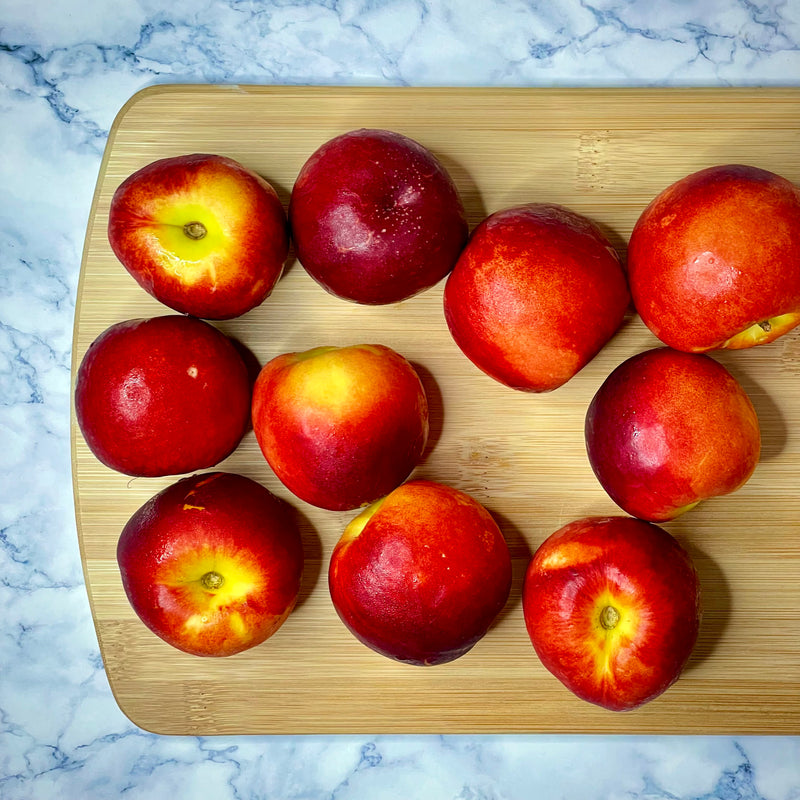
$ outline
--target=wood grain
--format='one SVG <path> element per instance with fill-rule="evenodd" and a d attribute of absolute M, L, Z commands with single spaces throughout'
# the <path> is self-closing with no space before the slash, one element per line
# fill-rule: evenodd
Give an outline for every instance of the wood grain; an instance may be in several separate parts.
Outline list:
<path fill-rule="evenodd" d="M 734 495 L 709 501 L 667 526 L 694 556 L 703 583 L 705 612 L 698 646 L 683 677 L 665 695 L 637 711 L 616 715 L 575 699 L 539 664 L 525 633 L 520 604 L 521 579 L 530 554 L 551 531 L 584 514 L 620 513 L 599 487 L 586 460 L 583 439 L 584 410 L 603 379 L 622 359 L 658 343 L 633 314 L 601 354 L 565 387 L 545 396 L 509 391 L 479 372 L 456 350 L 441 312 L 442 285 L 401 304 L 378 308 L 356 306 L 326 294 L 292 257 L 278 287 L 261 307 L 218 328 L 246 343 L 262 364 L 279 353 L 325 344 L 380 342 L 395 348 L 419 367 L 431 400 L 433 437 L 417 475 L 448 483 L 472 494 L 497 517 L 512 551 L 515 569 L 511 600 L 495 626 L 471 652 L 449 665 L 423 669 L 397 664 L 366 649 L 343 628 L 330 604 L 326 582 L 327 558 L 350 515 L 317 510 L 291 497 L 270 472 L 251 433 L 221 468 L 248 475 L 294 504 L 301 516 L 308 561 L 299 607 L 276 635 L 258 648 L 227 659 L 203 659 L 176 652 L 144 628 L 126 602 L 115 560 L 116 538 L 132 512 L 173 479 L 129 479 L 98 464 L 72 422 L 73 479 L 80 548 L 100 647 L 114 695 L 125 713 L 141 728 L 172 734 L 406 732 L 779 733 L 800 734 L 800 383 L 800 332 L 765 347 L 717 355 L 747 389 L 762 420 L 763 458 L 750 482 Z M 140 92 L 120 111 L 109 136 L 86 234 L 74 331 L 73 375 L 90 342 L 114 321 L 170 313 L 137 286 L 111 253 L 106 236 L 109 201 L 117 185 L 134 170 L 160 157 L 203 151 L 234 157 L 272 181 L 286 204 L 298 169 L 315 148 L 332 136 L 359 127 L 382 127 L 404 132 L 428 146 L 450 170 L 463 195 L 472 226 L 490 211 L 525 201 L 559 202 L 596 220 L 622 252 L 635 220 L 650 198 L 672 181 L 702 166 L 734 161 L 757 164 L 800 183 L 800 94 L 794 89 L 676 90 L 447 89 L 209 86 L 162 86 Z"/>

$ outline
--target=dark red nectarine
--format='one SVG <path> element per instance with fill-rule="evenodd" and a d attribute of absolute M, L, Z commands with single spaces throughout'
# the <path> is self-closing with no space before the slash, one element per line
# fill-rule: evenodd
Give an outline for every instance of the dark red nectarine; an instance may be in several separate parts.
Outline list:
<path fill-rule="evenodd" d="M 345 133 L 321 145 L 302 166 L 292 190 L 289 207 L 290 227 L 299 261 L 311 276 L 333 295 L 362 304 L 387 304 L 404 300 L 434 285 L 451 270 L 469 234 L 464 209 L 455 183 L 438 159 L 422 144 L 398 132 L 379 129 L 360 129 Z"/>

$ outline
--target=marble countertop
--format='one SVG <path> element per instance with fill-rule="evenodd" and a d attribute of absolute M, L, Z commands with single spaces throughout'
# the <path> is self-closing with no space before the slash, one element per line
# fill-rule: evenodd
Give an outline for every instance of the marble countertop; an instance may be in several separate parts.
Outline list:
<path fill-rule="evenodd" d="M 653 2 L 649 0 L 486 0 L 318 0 L 178 0 L 169 4 L 148 0 L 53 0 L 43 3 L 3 0 L 0 13 L 1 183 L 4 189 L 0 213 L 0 584 L 0 795 L 4 800 L 60 798 L 356 798 L 402 797 L 471 800 L 582 798 L 797 800 L 800 796 L 800 737 L 616 737 L 557 735 L 160 737 L 137 728 L 118 709 L 105 678 L 82 575 L 72 499 L 69 438 L 71 335 L 85 227 L 108 131 L 119 108 L 139 89 L 158 83 L 205 83 L 512 86 L 780 86 L 800 83 L 800 3 L 723 0 Z"/>

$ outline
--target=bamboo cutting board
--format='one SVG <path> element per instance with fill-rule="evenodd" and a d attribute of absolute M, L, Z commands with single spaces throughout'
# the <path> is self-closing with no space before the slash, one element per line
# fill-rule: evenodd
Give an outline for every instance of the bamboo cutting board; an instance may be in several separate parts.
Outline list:
<path fill-rule="evenodd" d="M 584 453 L 583 422 L 586 406 L 606 375 L 627 356 L 659 344 L 634 314 L 591 364 L 559 390 L 547 395 L 524 394 L 503 387 L 476 370 L 454 346 L 441 311 L 442 285 L 393 307 L 361 307 L 329 296 L 291 257 L 284 276 L 263 306 L 218 327 L 247 344 L 262 364 L 280 353 L 325 344 L 380 342 L 395 348 L 418 366 L 430 398 L 433 430 L 425 461 L 415 473 L 468 491 L 495 515 L 509 543 L 515 566 L 511 599 L 495 626 L 471 652 L 450 664 L 427 668 L 399 665 L 357 643 L 336 617 L 326 588 L 327 557 L 352 513 L 323 512 L 292 498 L 271 473 L 251 433 L 220 468 L 250 476 L 293 504 L 302 514 L 307 566 L 298 608 L 273 638 L 248 652 L 222 660 L 182 655 L 142 626 L 126 602 L 115 559 L 116 539 L 131 513 L 176 478 L 132 479 L 104 468 L 89 452 L 72 418 L 73 477 L 80 550 L 99 643 L 112 690 L 122 710 L 141 728 L 168 734 L 406 732 L 779 733 L 800 734 L 800 329 L 769 346 L 715 356 L 743 383 L 760 415 L 763 457 L 750 482 L 734 495 L 709 501 L 665 527 L 691 552 L 703 582 L 705 613 L 698 643 L 685 674 L 667 693 L 637 711 L 617 715 L 576 699 L 540 665 L 526 635 L 520 603 L 521 581 L 530 555 L 544 538 L 566 522 L 590 514 L 620 513 L 598 485 Z M 210 86 L 162 86 L 140 92 L 118 113 L 102 163 L 86 236 L 74 332 L 73 375 L 91 341 L 113 322 L 171 312 L 142 291 L 116 260 L 105 238 L 110 197 L 124 177 L 157 158 L 201 151 L 227 155 L 254 169 L 275 185 L 285 205 L 301 163 L 326 139 L 358 127 L 383 127 L 407 134 L 431 149 L 451 172 L 463 195 L 472 227 L 491 211 L 532 200 L 561 203 L 596 220 L 622 252 L 635 220 L 648 201 L 669 183 L 701 167 L 728 162 L 753 163 L 800 183 L 800 95 L 796 89 L 676 90 L 446 89 Z"/>

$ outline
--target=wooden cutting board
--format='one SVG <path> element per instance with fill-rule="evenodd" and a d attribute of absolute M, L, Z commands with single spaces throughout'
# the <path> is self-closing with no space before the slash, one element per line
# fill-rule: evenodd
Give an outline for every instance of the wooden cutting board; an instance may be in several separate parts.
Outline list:
<path fill-rule="evenodd" d="M 292 498 L 271 473 L 251 433 L 221 468 L 252 477 L 294 504 L 303 515 L 307 565 L 299 606 L 281 630 L 263 645 L 229 659 L 205 659 L 178 653 L 148 631 L 127 605 L 115 559 L 116 539 L 131 513 L 173 479 L 131 479 L 104 468 L 88 450 L 72 418 L 74 491 L 81 555 L 99 642 L 112 690 L 122 710 L 141 728 L 173 734 L 402 732 L 785 733 L 800 734 L 800 330 L 769 346 L 717 356 L 746 387 L 758 412 L 763 430 L 763 458 L 750 482 L 734 495 L 709 501 L 666 527 L 692 552 L 704 586 L 705 612 L 699 641 L 684 676 L 666 694 L 639 710 L 617 715 L 573 698 L 538 662 L 524 628 L 520 600 L 522 576 L 531 553 L 546 536 L 570 520 L 589 514 L 620 513 L 598 485 L 584 454 L 583 423 L 586 406 L 606 375 L 627 356 L 659 344 L 634 315 L 593 362 L 563 388 L 544 396 L 507 390 L 476 370 L 454 346 L 443 320 L 440 285 L 406 302 L 379 308 L 359 306 L 328 296 L 293 258 L 271 297 L 258 309 L 217 327 L 247 343 L 262 364 L 280 353 L 325 344 L 380 342 L 395 348 L 419 367 L 432 404 L 432 436 L 426 459 L 415 474 L 467 490 L 495 515 L 510 545 L 515 567 L 511 598 L 499 621 L 471 652 L 450 665 L 422 668 L 394 663 L 359 644 L 338 620 L 329 600 L 325 574 L 331 549 L 352 514 L 321 511 Z M 622 251 L 640 210 L 666 185 L 696 169 L 722 162 L 754 163 L 800 183 L 800 95 L 796 89 L 677 90 L 447 89 L 211 86 L 158 86 L 136 94 L 121 110 L 108 137 L 86 235 L 74 332 L 73 375 L 91 341 L 113 322 L 171 312 L 143 292 L 112 255 L 106 236 L 109 201 L 117 185 L 134 170 L 158 158 L 200 151 L 229 155 L 260 173 L 275 185 L 286 205 L 297 171 L 317 146 L 337 134 L 363 126 L 401 131 L 429 147 L 449 169 L 463 194 L 471 225 L 498 208 L 529 201 L 559 202 L 596 220 Z"/>

